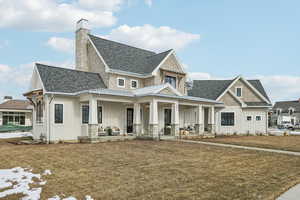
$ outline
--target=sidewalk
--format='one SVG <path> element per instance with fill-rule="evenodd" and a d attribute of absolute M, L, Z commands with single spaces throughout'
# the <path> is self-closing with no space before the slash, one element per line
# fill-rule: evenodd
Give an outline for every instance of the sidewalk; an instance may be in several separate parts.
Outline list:
<path fill-rule="evenodd" d="M 300 156 L 300 152 L 286 151 L 282 150 L 270 149 L 254 147 L 250 147 L 237 145 L 225 144 L 209 142 L 196 141 L 188 140 L 169 139 L 167 139 L 165 140 L 167 140 L 178 141 L 190 143 L 195 143 L 207 145 L 211 145 L 215 146 L 226 147 L 242 149 L 249 150 L 262 151 L 274 153 L 288 154 L 289 155 Z"/>
<path fill-rule="evenodd" d="M 279 200 L 296 200 L 300 199 L 300 184 L 299 184 L 295 186 L 290 189 L 286 192 L 281 195 L 281 196 L 276 199 Z"/>

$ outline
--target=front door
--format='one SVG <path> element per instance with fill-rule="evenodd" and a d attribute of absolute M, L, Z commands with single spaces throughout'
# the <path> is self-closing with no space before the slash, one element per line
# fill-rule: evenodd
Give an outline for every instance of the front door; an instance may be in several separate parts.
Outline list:
<path fill-rule="evenodd" d="M 164 135 L 171 135 L 171 116 L 172 112 L 171 109 L 165 109 L 164 112 L 164 126 L 165 124 L 164 131 Z"/>
<path fill-rule="evenodd" d="M 127 108 L 127 133 L 133 133 L 133 108 Z"/>

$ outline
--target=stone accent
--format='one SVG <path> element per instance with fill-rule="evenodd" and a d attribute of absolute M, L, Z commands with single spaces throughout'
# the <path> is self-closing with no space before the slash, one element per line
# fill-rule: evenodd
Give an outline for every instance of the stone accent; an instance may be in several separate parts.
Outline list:
<path fill-rule="evenodd" d="M 204 125 L 202 124 L 195 124 L 195 133 L 199 135 L 203 135 L 204 133 Z"/>
<path fill-rule="evenodd" d="M 98 137 L 98 125 L 96 124 L 89 124 L 88 127 L 88 137 L 93 140 L 93 139 L 97 139 Z"/>
<path fill-rule="evenodd" d="M 133 133 L 137 136 L 141 135 L 141 124 L 134 124 L 133 127 Z"/>
<path fill-rule="evenodd" d="M 216 125 L 214 124 L 208 124 L 208 132 L 212 134 L 215 134 L 216 130 Z"/>
<path fill-rule="evenodd" d="M 176 137 L 180 136 L 179 135 L 179 124 L 172 124 L 171 127 L 171 135 L 175 136 Z"/>
<path fill-rule="evenodd" d="M 158 124 L 150 124 L 149 127 L 149 136 L 152 136 L 153 139 L 159 139 L 159 131 Z"/>
<path fill-rule="evenodd" d="M 88 56 L 87 49 L 88 35 L 90 32 L 91 31 L 85 28 L 81 28 L 76 31 L 75 49 L 76 59 L 76 70 L 85 71 L 89 71 L 88 66 Z"/>

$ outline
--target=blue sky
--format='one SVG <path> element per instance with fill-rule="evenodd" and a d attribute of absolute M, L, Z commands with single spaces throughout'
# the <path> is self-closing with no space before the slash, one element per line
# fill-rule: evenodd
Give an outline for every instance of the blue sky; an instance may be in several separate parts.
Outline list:
<path fill-rule="evenodd" d="M 81 17 L 89 19 L 93 34 L 159 52 L 174 47 L 178 56 L 193 79 L 233 78 L 238 75 L 242 75 L 247 78 L 257 78 L 261 79 L 272 100 L 287 100 L 300 98 L 300 61 L 298 55 L 300 51 L 300 29 L 299 24 L 300 14 L 298 10 L 300 2 L 295 0 L 267 0 L 261 1 L 257 0 L 245 1 L 231 0 L 225 1 L 217 0 L 213 1 L 195 0 L 184 1 L 180 0 L 107 0 L 98 1 L 94 0 L 70 0 L 66 1 L 42 0 L 29 0 L 25 2 L 21 0 L 1 0 L 0 6 L 0 96 L 9 95 L 20 98 L 22 93 L 28 89 L 32 68 L 32 63 L 37 61 L 67 67 L 74 66 L 74 48 L 73 43 L 76 20 Z"/>

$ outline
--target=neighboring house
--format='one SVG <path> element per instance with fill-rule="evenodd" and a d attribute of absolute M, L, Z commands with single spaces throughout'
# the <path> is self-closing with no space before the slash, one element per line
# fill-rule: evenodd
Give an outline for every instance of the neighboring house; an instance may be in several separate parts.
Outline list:
<path fill-rule="evenodd" d="M 271 115 L 271 123 L 273 126 L 280 125 L 281 125 L 283 121 L 289 122 L 293 125 L 300 124 L 300 98 L 299 100 L 291 101 L 284 101 L 276 102 L 272 110 Z"/>
<path fill-rule="evenodd" d="M 271 103 L 260 81 L 258 80 L 247 80 L 240 76 L 239 76 L 231 80 L 197 80 L 193 81 L 192 89 L 188 91 L 188 95 L 203 98 L 219 101 L 224 103 L 225 107 L 217 110 L 216 119 L 216 132 L 219 134 L 258 134 L 267 132 L 268 124 L 268 111 L 271 106 Z M 204 121 L 206 125 L 208 122 Z"/>
<path fill-rule="evenodd" d="M 0 104 L 0 126 L 5 125 L 9 125 L 14 124 L 12 125 L 31 126 L 32 124 L 32 106 L 31 106 L 29 101 L 27 100 L 14 100 L 10 97 L 6 96 L 5 98 L 4 96 L 4 102 Z"/>
<path fill-rule="evenodd" d="M 194 127 L 196 134 L 216 134 L 217 115 L 225 106 L 220 100 L 206 97 L 189 96 L 186 84 L 187 74 L 181 64 L 173 50 L 157 53 L 112 41 L 91 35 L 87 25 L 87 20 L 82 19 L 77 23 L 76 38 L 76 70 L 60 68 L 36 63 L 33 73 L 29 92 L 24 94 L 35 106 L 34 113 L 33 136 L 38 139 L 42 135 L 46 137 L 48 141 L 69 140 L 76 140 L 80 137 L 85 137 L 92 141 L 97 140 L 99 131 L 107 127 L 116 127 L 120 129 L 121 134 L 132 134 L 138 136 L 156 138 L 165 135 L 178 136 L 180 128 Z M 256 90 L 249 86 L 251 92 L 260 99 L 266 98 Z M 265 104 L 253 108 L 265 113 Z M 261 126 L 260 132 L 266 132 L 266 126 Z M 248 90 L 244 89 L 242 94 L 247 96 Z"/>

